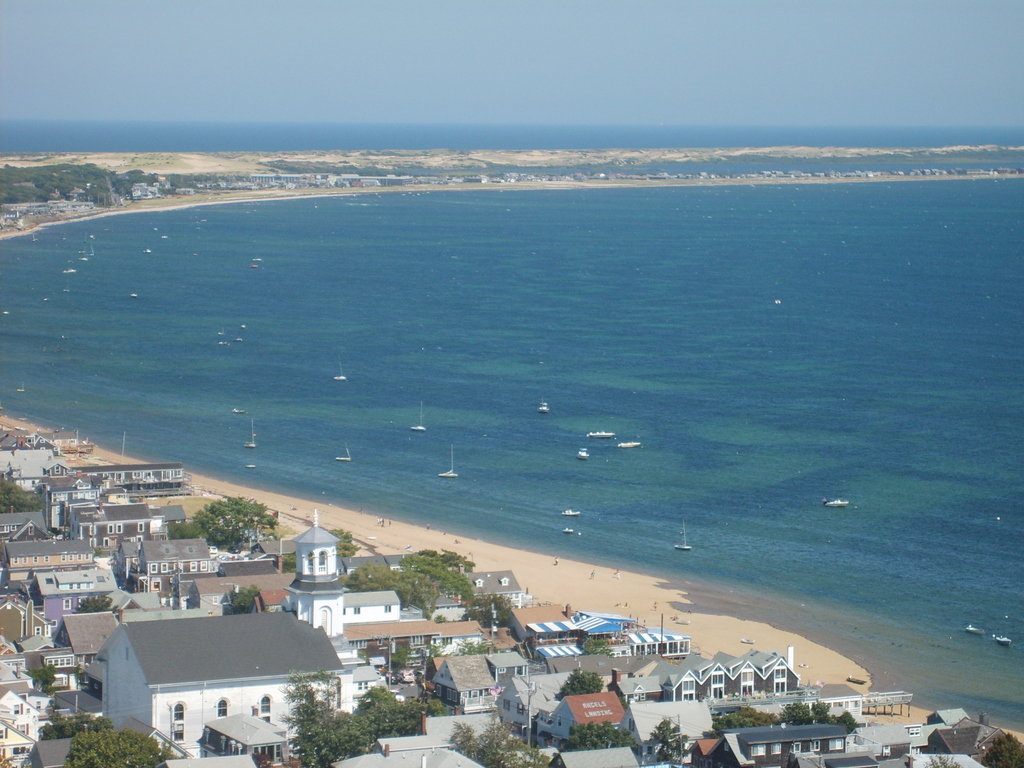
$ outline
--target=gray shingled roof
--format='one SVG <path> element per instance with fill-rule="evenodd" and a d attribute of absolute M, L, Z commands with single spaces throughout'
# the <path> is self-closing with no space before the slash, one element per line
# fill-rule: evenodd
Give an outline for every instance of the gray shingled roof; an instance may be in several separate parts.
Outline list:
<path fill-rule="evenodd" d="M 462 691 L 489 688 L 493 687 L 495 683 L 486 659 L 481 655 L 447 657 L 444 662 L 457 690 Z"/>
<path fill-rule="evenodd" d="M 199 539 L 179 539 L 177 540 L 147 540 L 142 543 L 142 554 L 147 562 L 166 560 L 179 560 L 210 559 L 211 555 L 206 541 Z"/>
<path fill-rule="evenodd" d="M 318 526 L 313 526 L 294 538 L 295 543 L 318 545 L 334 545 L 340 540 L 328 531 Z"/>
<path fill-rule="evenodd" d="M 70 614 L 63 617 L 64 628 L 68 637 L 69 643 L 76 654 L 94 654 L 100 649 L 103 643 L 117 627 L 118 623 L 112 612 L 105 612 L 78 614 Z"/>
<path fill-rule="evenodd" d="M 566 768 L 634 768 L 638 765 L 637 760 L 632 750 L 628 747 L 617 747 L 603 749 L 560 752 L 560 758 Z"/>
<path fill-rule="evenodd" d="M 93 554 L 93 549 L 87 542 L 81 541 L 55 540 L 40 541 L 8 542 L 5 546 L 8 557 L 41 556 L 53 556 L 63 554 Z"/>
<path fill-rule="evenodd" d="M 137 656 L 146 681 L 149 685 L 286 675 L 294 671 L 340 670 L 341 664 L 330 641 L 322 630 L 299 621 L 291 613 L 273 613 L 247 614 L 156 622 L 135 622 L 121 625 L 116 631 L 126 633 Z"/>

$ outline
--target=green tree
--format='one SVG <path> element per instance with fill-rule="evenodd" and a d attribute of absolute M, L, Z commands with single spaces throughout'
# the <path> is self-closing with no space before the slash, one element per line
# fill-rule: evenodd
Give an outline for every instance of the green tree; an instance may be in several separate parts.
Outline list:
<path fill-rule="evenodd" d="M 151 737 L 129 730 L 101 730 L 80 732 L 73 737 L 65 764 L 65 768 L 155 768 L 159 763 L 172 757 L 172 753 L 167 749 L 162 747 Z"/>
<path fill-rule="evenodd" d="M 27 674 L 31 677 L 36 684 L 43 693 L 48 696 L 52 695 L 55 689 L 56 673 L 55 667 L 48 664 L 38 668 L 26 670 Z"/>
<path fill-rule="evenodd" d="M 76 610 L 77 614 L 92 613 L 99 613 L 111 611 L 113 606 L 113 599 L 108 595 L 97 595 L 95 596 L 89 596 L 81 599 Z"/>
<path fill-rule="evenodd" d="M 231 497 L 211 502 L 195 513 L 192 519 L 204 532 L 204 538 L 212 545 L 228 548 L 240 548 L 249 543 L 255 541 L 276 530 L 277 520 L 268 510 L 267 505 L 240 497 Z"/>
<path fill-rule="evenodd" d="M 353 541 L 352 533 L 343 529 L 333 529 L 329 532 L 339 539 L 336 548 L 339 557 L 350 557 L 356 555 L 360 548 L 358 544 Z"/>
<path fill-rule="evenodd" d="M 113 730 L 113 724 L 107 717 L 97 716 L 86 713 L 78 713 L 66 716 L 55 711 L 49 722 L 40 729 L 39 734 L 40 740 L 48 740 L 62 738 L 71 738 L 79 733 L 89 731 Z"/>
<path fill-rule="evenodd" d="M 768 726 L 780 723 L 779 717 L 771 713 L 758 711 L 749 706 L 744 706 L 733 712 L 727 714 L 712 716 L 712 733 L 719 738 L 723 731 L 738 728 Z"/>
<path fill-rule="evenodd" d="M 511 601 L 504 595 L 487 594 L 474 596 L 467 602 L 466 613 L 466 619 L 478 621 L 482 626 L 488 627 L 492 626 L 492 621 L 496 621 L 497 626 L 508 626 L 511 618 L 512 606 Z"/>
<path fill-rule="evenodd" d="M 811 723 L 833 724 L 835 719 L 831 712 L 831 707 L 827 702 L 817 701 L 812 704 L 810 709 Z"/>
<path fill-rule="evenodd" d="M 851 733 L 859 727 L 859 724 L 854 716 L 848 711 L 844 711 L 838 716 L 832 717 L 832 723 L 845 726 L 847 733 Z M 1020 768 L 1024 768 L 1023 764 Z"/>
<path fill-rule="evenodd" d="M 373 687 L 361 699 L 356 711 L 357 716 L 365 718 L 372 726 L 373 741 L 382 738 L 415 735 L 420 733 L 422 715 L 434 716 L 448 712 L 442 703 L 436 699 L 399 701 L 391 691 L 382 687 Z"/>
<path fill-rule="evenodd" d="M 659 762 L 667 763 L 671 762 L 679 764 L 683 762 L 683 753 L 688 737 L 680 732 L 679 726 L 668 718 L 664 718 L 652 732 L 652 738 L 657 745 L 656 756 Z"/>
<path fill-rule="evenodd" d="M 578 668 L 569 675 L 558 693 L 562 696 L 599 693 L 605 690 L 605 686 L 602 677 L 595 672 L 590 671 Z"/>
<path fill-rule="evenodd" d="M 43 500 L 39 495 L 25 491 L 15 483 L 6 479 L 0 479 L 0 513 L 14 512 L 25 513 L 40 511 L 43 505 Z"/>
<path fill-rule="evenodd" d="M 784 706 L 780 712 L 779 716 L 781 721 L 791 725 L 807 725 L 814 723 L 814 717 L 810 708 L 807 704 L 800 702 L 794 702 Z"/>
<path fill-rule="evenodd" d="M 381 564 L 368 564 L 359 567 L 343 579 L 344 585 L 351 592 L 363 592 L 393 590 L 398 579 L 398 572 L 391 570 L 388 566 Z"/>
<path fill-rule="evenodd" d="M 941 754 L 933 754 L 929 756 L 928 768 L 959 768 L 959 763 L 949 755 Z"/>
<path fill-rule="evenodd" d="M 590 655 L 601 655 L 612 656 L 611 646 L 605 638 L 596 637 L 589 637 L 584 641 L 583 648 L 584 653 Z"/>
<path fill-rule="evenodd" d="M 260 590 L 258 587 L 252 585 L 247 587 L 243 587 L 231 593 L 228 606 L 230 614 L 238 614 L 251 612 L 254 601 Z"/>
<path fill-rule="evenodd" d="M 337 711 L 338 697 L 338 679 L 326 671 L 308 673 L 292 673 L 285 689 L 285 698 L 289 705 L 290 714 L 282 719 L 296 732 L 293 740 L 294 750 L 306 768 L 330 768 L 331 763 L 344 756 L 345 733 L 343 728 L 348 717 L 340 717 Z"/>
<path fill-rule="evenodd" d="M 421 550 L 415 554 L 440 562 L 447 568 L 451 570 L 467 573 L 472 572 L 475 568 L 475 563 L 468 558 L 452 551 L 447 550 L 443 550 L 439 553 L 435 550 Z"/>
<path fill-rule="evenodd" d="M 473 590 L 468 578 L 460 569 L 468 561 L 455 553 L 447 551 L 440 553 L 430 550 L 424 550 L 402 559 L 401 568 L 402 572 L 420 574 L 426 577 L 432 582 L 439 594 L 468 601 L 473 598 Z"/>
<path fill-rule="evenodd" d="M 597 749 L 603 749 L 611 747 L 635 747 L 635 739 L 631 733 L 620 729 L 610 722 L 602 723 L 588 723 L 571 726 L 569 738 L 563 751 L 571 751 Z"/>
<path fill-rule="evenodd" d="M 194 521 L 170 522 L 167 527 L 167 534 L 169 539 L 204 539 L 206 535 L 205 529 Z"/>
<path fill-rule="evenodd" d="M 459 656 L 478 655 L 489 654 L 492 650 L 492 646 L 484 641 L 479 642 L 466 642 L 461 644 L 458 648 L 457 652 L 446 655 L 455 655 Z"/>
<path fill-rule="evenodd" d="M 979 761 L 989 768 L 1024 768 L 1024 746 L 1012 733 L 1005 733 L 993 741 Z"/>
<path fill-rule="evenodd" d="M 551 760 L 537 749 L 526 744 L 516 736 L 496 716 L 492 716 L 489 723 L 477 733 L 471 726 L 459 722 L 452 729 L 451 740 L 457 752 L 473 760 L 486 768 L 547 768 Z"/>

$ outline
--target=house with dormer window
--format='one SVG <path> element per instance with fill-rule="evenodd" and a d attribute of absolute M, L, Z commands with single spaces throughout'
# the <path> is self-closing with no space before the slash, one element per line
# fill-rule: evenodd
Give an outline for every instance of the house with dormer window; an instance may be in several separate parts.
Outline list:
<path fill-rule="evenodd" d="M 74 504 L 69 509 L 69 525 L 72 538 L 85 541 L 95 548 L 100 549 L 109 554 L 117 550 L 122 541 L 132 541 L 140 543 L 147 540 L 166 539 L 167 535 L 162 510 L 142 503 L 110 504 L 100 502 L 96 504 Z"/>
<path fill-rule="evenodd" d="M 794 669 L 790 652 L 784 657 L 776 651 L 768 652 L 753 650 L 741 656 L 719 653 L 710 660 L 698 655 L 688 657 L 677 665 L 677 671 L 669 675 L 663 682 L 665 690 L 664 700 L 690 700 L 723 699 L 729 696 L 750 696 L 761 693 L 772 694 L 783 694 L 799 688 L 799 676 Z"/>
<path fill-rule="evenodd" d="M 201 539 L 179 539 L 175 540 L 151 540 L 142 542 L 138 555 L 138 563 L 133 573 L 129 575 L 129 582 L 134 584 L 135 592 L 157 592 L 165 597 L 171 595 L 174 576 L 193 576 L 216 573 L 217 568 L 216 560 L 212 557 L 207 543 Z"/>
<path fill-rule="evenodd" d="M 483 572 L 474 572 L 467 574 L 476 596 L 497 595 L 507 598 L 511 604 L 513 608 L 521 608 L 529 601 L 530 597 L 520 586 L 515 574 L 510 570 Z"/>
<path fill-rule="evenodd" d="M 34 602 L 42 607 L 45 616 L 55 627 L 65 615 L 76 613 L 81 601 L 86 598 L 110 595 L 118 589 L 112 574 L 109 570 L 98 568 L 87 568 L 67 571 L 41 571 L 35 574 L 31 589 Z"/>
<path fill-rule="evenodd" d="M 611 692 L 571 695 L 563 698 L 549 715 L 536 718 L 537 735 L 539 744 L 562 747 L 569 738 L 572 728 L 577 725 L 611 723 L 617 727 L 621 724 L 625 716 L 625 712 L 616 694 Z"/>
<path fill-rule="evenodd" d="M 789 725 L 782 724 L 773 726 L 724 730 L 722 737 L 707 755 L 703 755 L 703 764 L 712 768 L 780 768 L 789 764 L 791 757 L 837 757 L 847 753 L 847 732 L 844 726 L 819 724 L 809 725 Z"/>

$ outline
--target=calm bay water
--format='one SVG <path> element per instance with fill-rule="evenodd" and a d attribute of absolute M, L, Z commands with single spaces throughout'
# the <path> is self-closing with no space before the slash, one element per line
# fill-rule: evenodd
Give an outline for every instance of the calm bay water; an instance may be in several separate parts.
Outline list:
<path fill-rule="evenodd" d="M 670 580 L 705 579 L 743 594 L 757 617 L 770 615 L 862 657 L 886 682 L 914 690 L 923 704 L 957 704 L 1024 728 L 1021 651 L 961 631 L 968 621 L 1024 642 L 1024 614 L 1019 563 L 1024 537 L 1024 393 L 1023 182 L 1002 181 L 389 195 L 217 206 L 79 222 L 0 244 L 0 393 L 10 412 L 79 428 L 92 438 L 153 459 L 180 459 L 188 468 L 559 554 L 662 574 Z M 644 445 L 630 452 L 582 435 L 605 429 Z M 560 533 L 566 506 L 585 510 L 572 541 Z M 670 546 L 682 521 L 695 549 L 683 557 Z M 230 409 L 245 408 L 254 420 L 259 449 L 243 450 L 251 422 Z M 851 499 L 846 511 L 822 508 L 825 495 Z M 444 481 L 451 445 L 460 479 Z M 411 433 L 422 400 L 427 433 Z M 354 462 L 334 462 L 347 443 Z M 552 413 L 537 414 L 539 400 L 550 401 Z M 349 381 L 332 381 L 341 364 Z M 585 444 L 593 458 L 574 458 Z"/>

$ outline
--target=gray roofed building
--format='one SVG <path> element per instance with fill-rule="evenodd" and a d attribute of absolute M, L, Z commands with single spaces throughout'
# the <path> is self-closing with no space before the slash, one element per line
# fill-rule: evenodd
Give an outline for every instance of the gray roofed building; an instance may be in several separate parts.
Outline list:
<path fill-rule="evenodd" d="M 455 709 L 456 713 L 463 714 L 493 709 L 497 692 L 492 669 L 483 656 L 479 655 L 446 657 L 440 664 L 432 680 L 436 694 L 441 701 Z"/>
<path fill-rule="evenodd" d="M 450 750 L 409 750 L 390 755 L 377 753 L 360 756 L 332 763 L 333 768 L 482 768 L 480 764 L 461 754 Z"/>
<path fill-rule="evenodd" d="M 8 542 L 4 545 L 4 558 L 9 570 L 9 580 L 23 579 L 33 571 L 48 570 L 69 570 L 93 565 L 94 551 L 85 541 L 52 540 Z"/>
<path fill-rule="evenodd" d="M 251 756 L 241 755 L 236 756 L 189 758 L 177 758 L 167 760 L 159 764 L 156 768 L 254 768 L 256 764 Z"/>
<path fill-rule="evenodd" d="M 483 571 L 467 573 L 475 594 L 479 596 L 492 594 L 507 597 L 512 604 L 514 608 L 522 608 L 528 597 L 527 593 L 521 587 L 513 571 L 509 570 L 487 572 Z"/>
<path fill-rule="evenodd" d="M 311 671 L 337 669 L 341 666 L 331 644 L 324 633 L 286 613 L 268 613 L 212 617 L 159 622 L 133 622 L 120 625 L 114 636 L 122 632 L 130 644 L 148 685 L 154 685 L 221 680 L 243 677 L 286 675 L 293 671 Z M 230 652 L 208 652 L 221 648 Z"/>
<path fill-rule="evenodd" d="M 967 712 L 961 708 L 952 708 L 948 709 L 937 710 L 929 714 L 926 720 L 927 724 L 939 724 L 952 725 L 968 717 Z"/>
<path fill-rule="evenodd" d="M 6 512 L 0 513 L 0 541 L 16 541 L 48 539 L 50 537 L 41 511 L 33 512 Z"/>
<path fill-rule="evenodd" d="M 174 574 L 185 574 L 197 576 L 201 574 L 212 574 L 216 572 L 216 561 L 212 558 L 207 543 L 201 539 L 178 539 L 176 540 L 149 540 L 143 542 L 139 552 L 138 563 L 130 578 L 136 583 L 137 591 L 154 591 L 166 596 L 171 594 Z"/>
<path fill-rule="evenodd" d="M 70 749 L 71 738 L 59 738 L 61 739 L 41 740 L 36 742 L 31 751 L 28 765 L 32 768 L 62 768 L 66 762 L 68 753 Z"/>
<path fill-rule="evenodd" d="M 470 728 L 478 734 L 490 724 L 493 717 L 492 713 L 483 712 L 471 714 L 431 717 L 426 718 L 424 723 L 426 734 L 442 741 L 450 742 L 453 729 L 456 724 L 461 724 Z"/>
<path fill-rule="evenodd" d="M 712 715 L 706 703 L 697 701 L 636 701 L 629 705 L 624 721 L 620 727 L 632 733 L 637 743 L 637 750 L 644 763 L 653 762 L 658 745 L 651 735 L 663 720 L 668 719 L 680 729 L 680 733 L 689 737 L 686 748 L 712 728 Z"/>
<path fill-rule="evenodd" d="M 638 764 L 637 759 L 630 747 L 615 747 L 603 749 L 570 751 L 566 752 L 560 752 L 552 763 L 552 768 L 636 768 Z"/>
<path fill-rule="evenodd" d="M 348 575 L 361 566 L 370 564 L 383 565 L 392 570 L 399 570 L 402 561 L 406 556 L 405 554 L 387 555 L 378 555 L 354 556 L 339 558 L 339 571 L 344 575 Z"/>
<path fill-rule="evenodd" d="M 118 623 L 116 618 L 110 611 L 104 612 L 65 615 L 55 637 L 57 643 L 71 647 L 75 654 L 77 663 L 81 665 L 90 663 L 105 641 L 116 628 Z"/>
<path fill-rule="evenodd" d="M 264 758 L 275 764 L 280 763 L 288 757 L 287 728 L 277 727 L 258 718 L 247 714 L 236 714 L 206 722 L 202 738 L 201 749 L 208 756 L 248 755 L 256 759 Z"/>
<path fill-rule="evenodd" d="M 249 576 L 271 575 L 279 573 L 272 558 L 254 560 L 250 559 L 232 560 L 221 560 L 218 566 L 218 574 L 224 577 L 233 578 L 243 578 Z"/>

